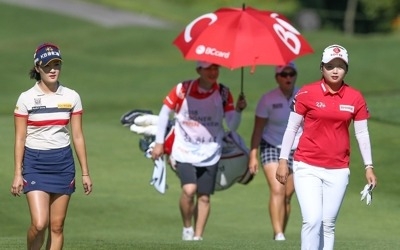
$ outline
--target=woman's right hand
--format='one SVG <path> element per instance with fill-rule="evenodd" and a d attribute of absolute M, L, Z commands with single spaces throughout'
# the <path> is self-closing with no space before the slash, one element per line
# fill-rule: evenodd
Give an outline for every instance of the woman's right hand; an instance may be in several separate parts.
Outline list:
<path fill-rule="evenodd" d="M 276 172 L 276 178 L 281 184 L 285 185 L 288 177 L 289 173 L 288 161 L 285 159 L 279 159 L 279 165 Z"/>
<path fill-rule="evenodd" d="M 22 175 L 16 175 L 14 178 L 11 188 L 11 194 L 14 196 L 20 196 L 21 193 L 22 195 L 23 189 L 23 179 Z"/>
<path fill-rule="evenodd" d="M 152 151 L 151 155 L 153 160 L 156 160 L 162 156 L 164 152 L 164 144 L 156 143 Z"/>
<path fill-rule="evenodd" d="M 251 156 L 250 154 L 249 158 L 248 167 L 251 174 L 256 175 L 258 172 L 258 161 L 257 157 Z"/>

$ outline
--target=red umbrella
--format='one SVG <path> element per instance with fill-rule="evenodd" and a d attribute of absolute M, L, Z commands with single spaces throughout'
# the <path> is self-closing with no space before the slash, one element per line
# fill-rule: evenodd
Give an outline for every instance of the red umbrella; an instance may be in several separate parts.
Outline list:
<path fill-rule="evenodd" d="M 173 44 L 179 48 L 185 58 L 189 60 L 200 60 L 215 63 L 232 69 L 247 66 L 252 66 L 253 73 L 255 65 L 284 65 L 296 58 L 313 52 L 313 50 L 304 37 L 291 25 L 286 17 L 276 12 L 261 10 L 243 6 L 243 8 L 221 8 L 212 13 L 205 14 L 198 17 L 188 24 L 185 28 L 174 40 Z"/>

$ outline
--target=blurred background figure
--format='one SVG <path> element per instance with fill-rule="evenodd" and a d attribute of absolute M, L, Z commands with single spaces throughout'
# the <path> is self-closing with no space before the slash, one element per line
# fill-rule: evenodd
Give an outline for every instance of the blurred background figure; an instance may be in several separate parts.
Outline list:
<path fill-rule="evenodd" d="M 285 240 L 284 234 L 291 210 L 290 203 L 294 188 L 292 175 L 290 174 L 285 185 L 283 185 L 276 180 L 276 171 L 278 164 L 282 140 L 287 124 L 290 112 L 290 106 L 298 89 L 295 85 L 297 77 L 297 70 L 294 63 L 290 62 L 289 64 L 275 67 L 275 81 L 279 86 L 264 94 L 259 101 L 255 113 L 254 126 L 251 141 L 251 148 L 248 167 L 253 174 L 257 173 L 259 165 L 258 156 L 258 148 L 260 148 L 260 156 L 264 172 L 269 188 L 269 213 L 274 234 L 273 238 L 278 241 Z M 292 167 L 294 150 L 298 144 L 294 142 L 289 158 L 289 166 Z M 300 128 L 295 138 L 297 142 L 302 132 Z"/>

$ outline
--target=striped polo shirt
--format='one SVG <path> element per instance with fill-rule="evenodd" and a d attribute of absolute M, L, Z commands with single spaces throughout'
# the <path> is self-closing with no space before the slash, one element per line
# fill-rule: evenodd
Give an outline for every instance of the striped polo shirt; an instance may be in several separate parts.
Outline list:
<path fill-rule="evenodd" d="M 43 150 L 55 149 L 65 147 L 70 144 L 70 135 L 67 126 L 69 123 L 71 115 L 81 115 L 83 110 L 81 100 L 79 94 L 75 91 L 60 84 L 56 92 L 49 94 L 45 94 L 40 88 L 37 82 L 32 88 L 20 94 L 14 112 L 14 117 L 27 117 L 27 134 L 25 146 L 29 148 Z"/>

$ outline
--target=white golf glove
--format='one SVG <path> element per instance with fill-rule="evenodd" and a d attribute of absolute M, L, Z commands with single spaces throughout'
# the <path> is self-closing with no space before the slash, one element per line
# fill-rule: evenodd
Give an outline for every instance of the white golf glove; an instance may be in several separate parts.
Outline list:
<path fill-rule="evenodd" d="M 152 156 L 152 151 L 155 145 L 155 141 L 153 141 L 149 146 L 145 153 L 145 157 L 150 159 Z"/>
<path fill-rule="evenodd" d="M 372 190 L 374 189 L 374 185 L 372 184 L 366 184 L 363 190 L 360 192 L 361 196 L 361 200 L 362 202 L 365 198 L 366 200 L 366 204 L 369 205 L 371 204 L 372 200 Z"/>

